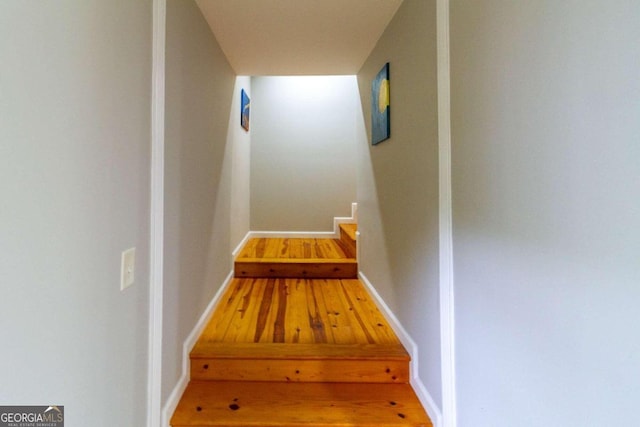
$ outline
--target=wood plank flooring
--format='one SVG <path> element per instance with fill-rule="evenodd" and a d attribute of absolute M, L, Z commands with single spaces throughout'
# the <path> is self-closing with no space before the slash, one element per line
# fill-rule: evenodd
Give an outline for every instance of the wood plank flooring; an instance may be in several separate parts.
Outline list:
<path fill-rule="evenodd" d="M 256 259 L 254 258 L 287 260 L 294 259 L 323 260 L 332 259 L 348 259 L 353 258 L 344 250 L 338 239 L 322 238 L 251 238 L 239 253 L 236 259 Z"/>
<path fill-rule="evenodd" d="M 224 295 L 213 317 L 203 333 L 199 342 L 257 343 L 350 344 L 400 344 L 386 320 L 371 299 L 359 280 L 347 279 L 315 279 L 253 278 L 249 279 L 235 279 Z"/>

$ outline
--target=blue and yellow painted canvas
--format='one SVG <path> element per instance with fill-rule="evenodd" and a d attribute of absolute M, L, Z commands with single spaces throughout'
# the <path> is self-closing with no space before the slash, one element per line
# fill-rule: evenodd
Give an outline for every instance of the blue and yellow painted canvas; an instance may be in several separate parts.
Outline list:
<path fill-rule="evenodd" d="M 386 63 L 377 75 L 372 84 L 372 118 L 371 122 L 372 126 L 372 145 L 375 145 L 389 138 L 390 136 L 390 94 L 389 71 L 389 63 Z"/>
<path fill-rule="evenodd" d="M 250 117 L 250 99 L 243 88 L 241 91 L 241 126 L 247 131 L 249 131 Z"/>

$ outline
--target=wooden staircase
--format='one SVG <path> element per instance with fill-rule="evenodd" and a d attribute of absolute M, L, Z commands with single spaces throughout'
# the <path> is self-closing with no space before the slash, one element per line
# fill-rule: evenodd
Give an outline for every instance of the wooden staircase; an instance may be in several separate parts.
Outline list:
<path fill-rule="evenodd" d="M 341 239 L 251 239 L 237 257 L 235 278 L 219 303 L 212 318 L 191 353 L 191 380 L 171 420 L 172 427 L 205 427 L 259 426 L 263 427 L 404 426 L 433 426 L 409 384 L 409 356 L 359 280 L 354 278 L 357 273 L 355 235 L 355 224 L 341 227 Z"/>

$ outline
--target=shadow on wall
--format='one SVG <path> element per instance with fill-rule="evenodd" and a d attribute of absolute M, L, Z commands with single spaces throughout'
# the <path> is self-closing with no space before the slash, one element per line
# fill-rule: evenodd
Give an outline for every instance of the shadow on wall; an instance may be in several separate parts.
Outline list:
<path fill-rule="evenodd" d="M 385 296 L 394 295 L 388 303 L 397 312 L 401 313 L 408 307 L 415 306 L 414 312 L 424 310 L 425 299 L 429 297 L 429 305 L 438 300 L 437 285 L 439 281 L 438 270 L 438 148 L 435 104 L 437 100 L 434 93 L 430 93 L 430 89 L 414 90 L 414 84 L 394 84 L 396 80 L 412 81 L 412 77 L 401 66 L 394 69 L 392 64 L 391 90 L 392 94 L 392 133 L 390 139 L 375 146 L 371 146 L 369 119 L 371 98 L 370 82 L 375 74 L 375 66 L 364 72 L 359 81 L 364 115 L 362 119 L 367 127 L 366 135 L 361 138 L 359 153 L 359 208 L 364 254 L 361 261 L 365 272 Z M 429 113 L 430 117 L 414 120 L 412 108 L 420 108 L 402 99 L 430 99 L 435 106 Z M 429 281 L 432 291 L 426 292 L 427 287 L 419 284 Z"/>
<path fill-rule="evenodd" d="M 377 291 L 393 312 L 397 312 L 396 296 L 393 285 L 388 247 L 386 243 L 384 225 L 380 211 L 380 204 L 369 144 L 363 111 L 361 107 L 356 114 L 357 132 L 358 162 L 357 166 L 358 174 L 358 228 L 360 236 L 358 241 L 360 257 L 359 262 L 359 268 L 371 283 L 375 285 Z"/>
<path fill-rule="evenodd" d="M 365 274 L 384 296 L 394 295 L 388 303 L 419 348 L 420 376 L 437 405 L 441 406 L 439 274 L 439 166 L 437 114 L 437 55 L 435 2 L 408 0 L 403 3 L 358 74 L 361 102 L 367 130 L 366 145 L 360 151 L 359 214 L 363 221 L 364 233 L 373 233 L 372 237 L 363 236 L 361 263 Z M 389 139 L 375 146 L 371 146 L 371 83 L 383 65 L 390 62 L 390 83 L 391 135 Z"/>
<path fill-rule="evenodd" d="M 295 231 L 308 232 L 332 230 L 334 216 L 349 216 L 351 206 L 356 197 L 356 155 L 354 114 L 359 103 L 355 76 L 272 76 L 252 78 L 251 159 L 251 229 L 255 231 Z"/>
<path fill-rule="evenodd" d="M 226 139 L 229 113 L 233 94 L 233 83 L 228 81 L 218 87 L 192 79 L 186 74 L 179 84 L 181 102 L 173 108 L 178 109 L 180 118 L 174 123 L 168 118 L 165 169 L 165 246 L 166 250 L 165 277 L 165 301 L 174 307 L 176 318 L 179 322 L 174 340 L 180 344 L 170 348 L 181 358 L 181 343 L 214 294 L 229 270 L 230 260 L 229 242 L 230 168 L 228 164 L 229 148 Z"/>
<path fill-rule="evenodd" d="M 162 399 L 165 401 L 179 377 L 182 364 L 182 345 L 211 299 L 228 274 L 231 258 L 229 247 L 230 195 L 230 173 L 227 137 L 230 110 L 236 77 L 198 8 L 193 2 L 174 0 L 167 2 L 165 125 L 165 255 L 164 277 Z"/>

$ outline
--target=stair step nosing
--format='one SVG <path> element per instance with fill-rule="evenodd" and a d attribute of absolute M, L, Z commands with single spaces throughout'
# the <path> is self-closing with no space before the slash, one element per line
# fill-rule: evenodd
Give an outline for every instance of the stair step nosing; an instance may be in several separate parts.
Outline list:
<path fill-rule="evenodd" d="M 240 358 L 250 360 L 256 359 L 319 360 L 325 359 L 348 360 L 405 360 L 410 361 L 411 357 L 401 344 L 395 345 L 350 345 L 338 346 L 322 344 L 293 344 L 289 345 L 285 344 L 225 343 L 199 341 L 189 354 L 192 359 L 217 358 L 217 359 Z"/>
<path fill-rule="evenodd" d="M 237 263 L 271 263 L 294 264 L 326 264 L 330 263 L 345 264 L 353 264 L 357 262 L 354 258 L 324 258 L 320 259 L 302 258 L 239 258 L 234 261 Z"/>

